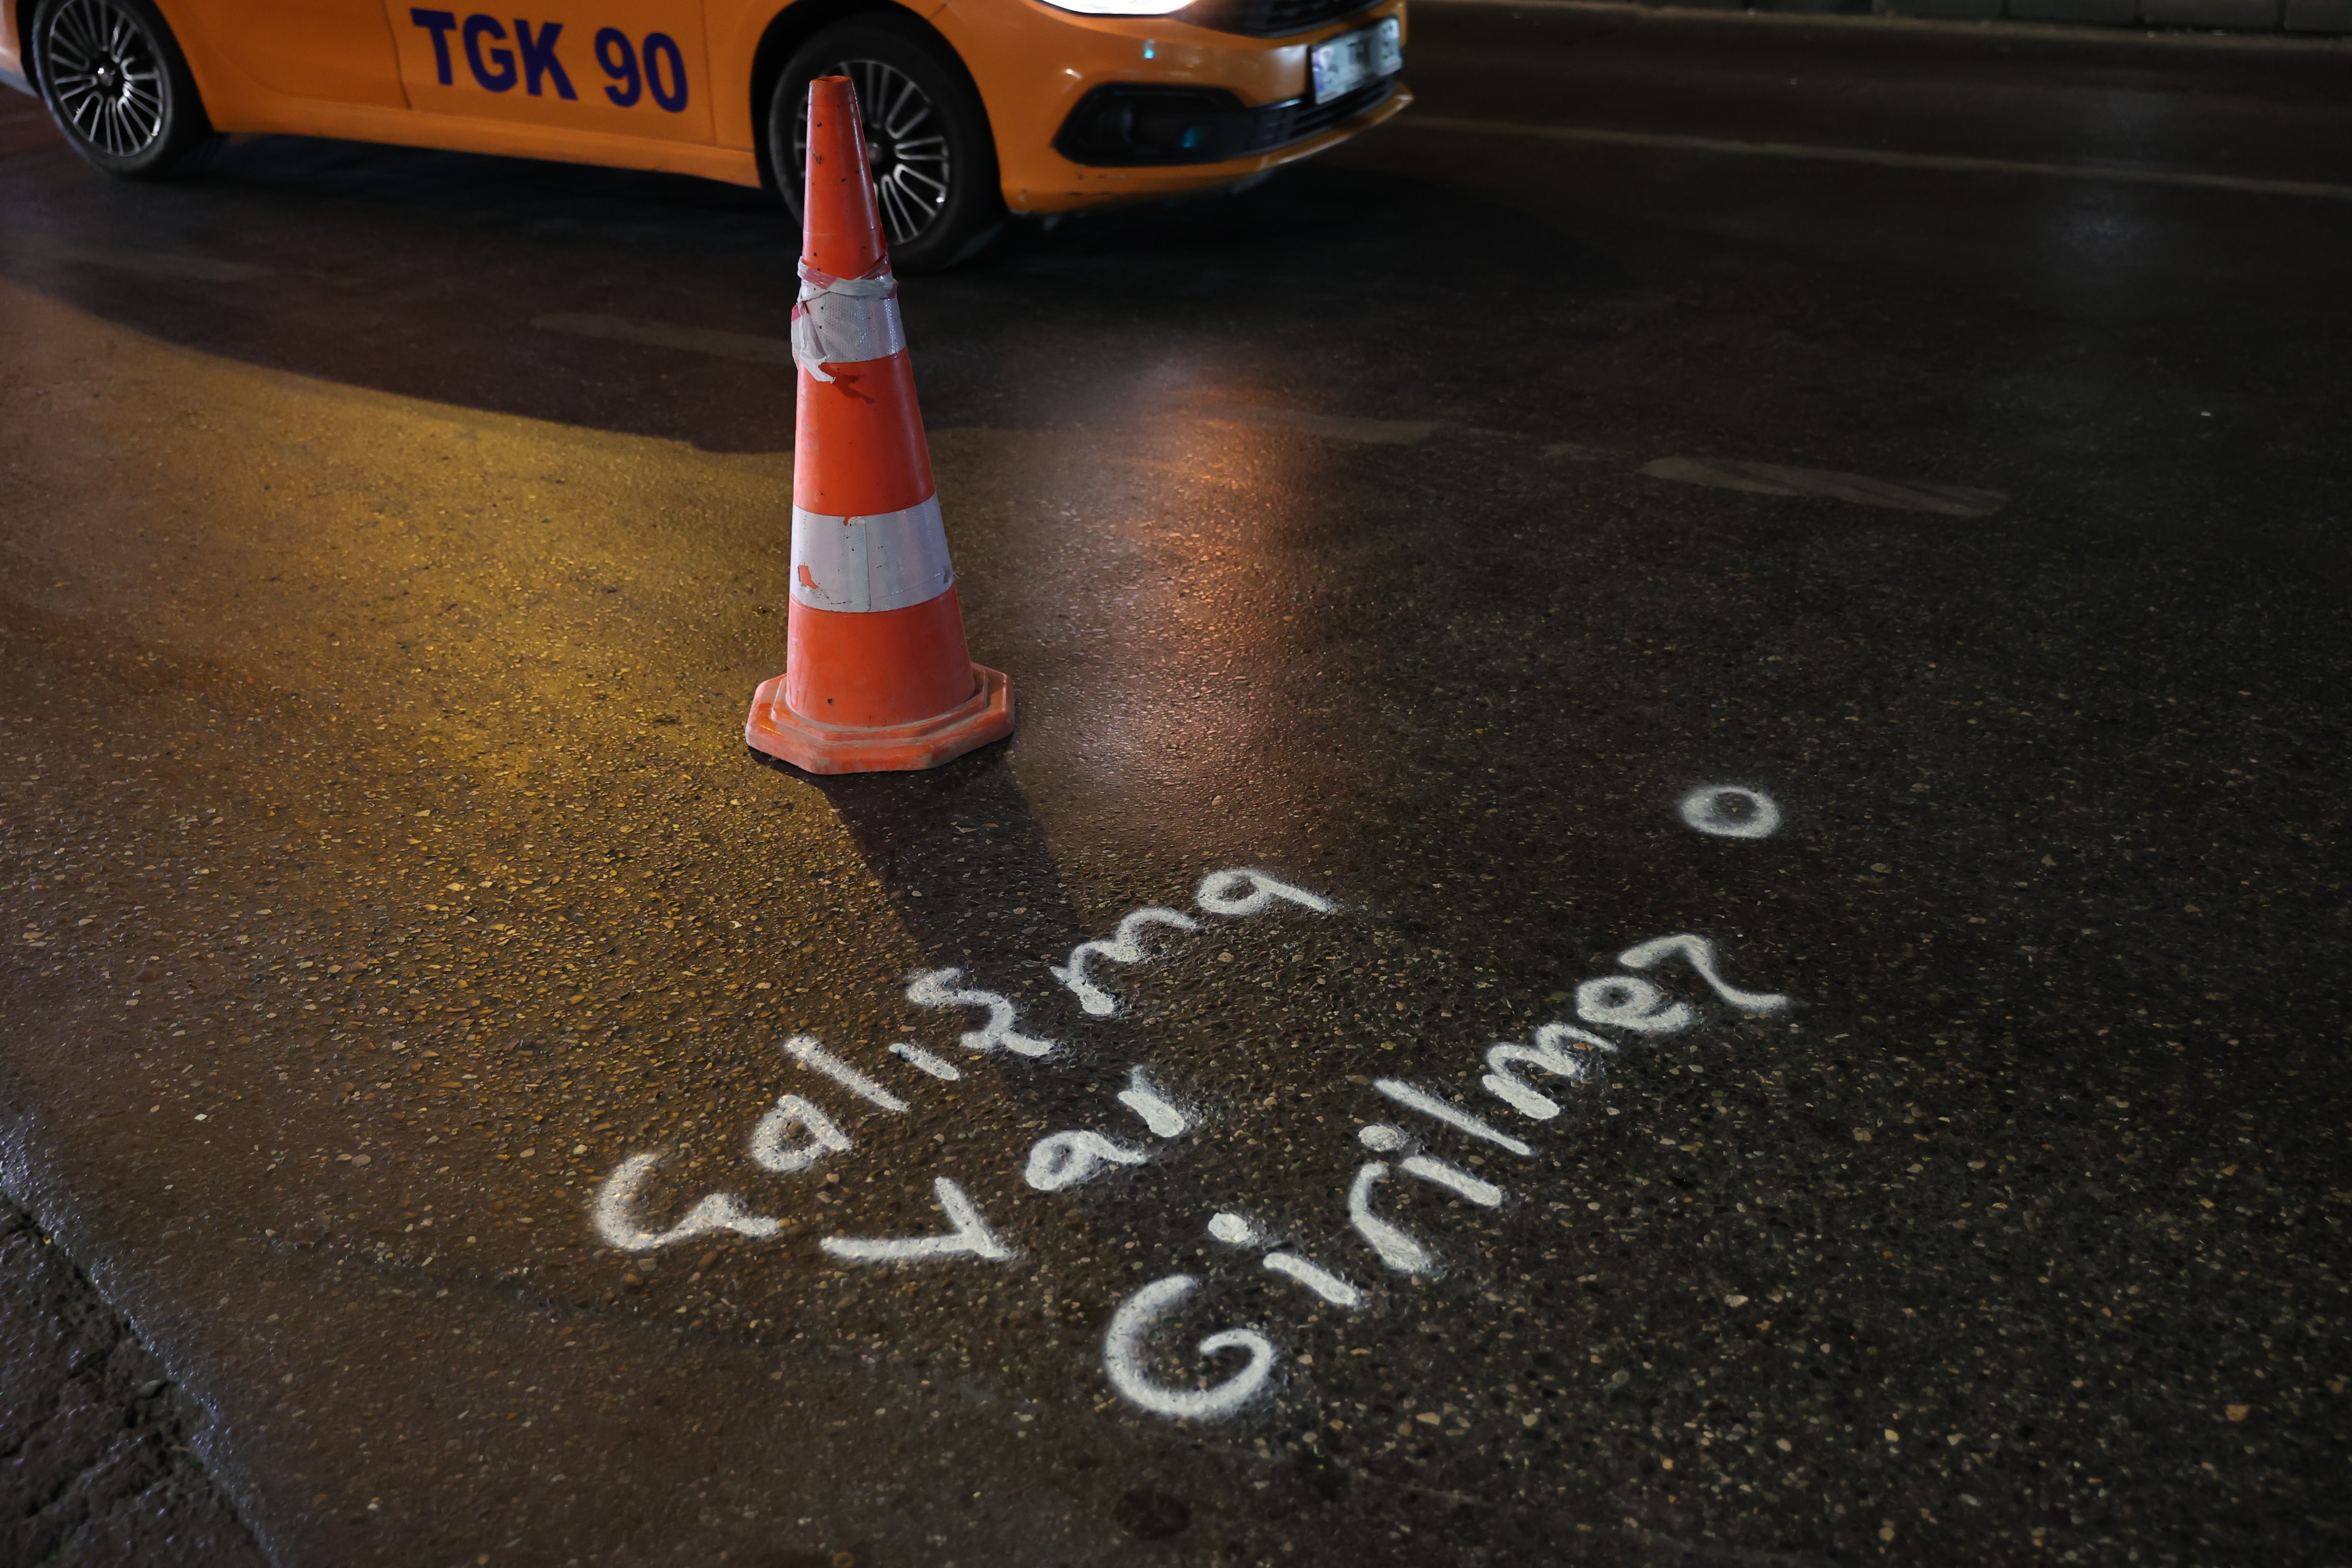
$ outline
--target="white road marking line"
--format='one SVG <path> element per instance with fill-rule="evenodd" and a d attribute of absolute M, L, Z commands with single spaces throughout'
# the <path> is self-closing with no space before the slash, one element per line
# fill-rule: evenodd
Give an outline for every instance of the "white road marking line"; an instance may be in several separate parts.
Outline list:
<path fill-rule="evenodd" d="M 2128 164 L 2063 163 L 1948 154 L 1916 153 L 1820 144 L 1760 142 L 1584 127 L 1485 121 L 1441 116 L 1405 115 L 1393 121 L 1399 127 L 1443 132 L 1517 137 L 1594 144 L 1963 173 L 2000 174 L 2322 199 L 2352 200 L 2352 184 L 2224 175 Z"/>
<path fill-rule="evenodd" d="M 249 281 L 274 275 L 276 269 L 266 265 L 172 253 L 101 250 L 79 250 L 67 253 L 68 259 L 147 277 L 219 283 Z"/>
<path fill-rule="evenodd" d="M 1895 481 L 1841 472 L 1736 460 L 1672 457 L 1650 462 L 1637 471 L 1648 477 L 1750 493 L 1784 496 L 1815 495 L 1870 506 L 1956 517 L 1983 517 L 1999 510 L 2008 499 L 2002 492 L 1918 481 Z"/>
<path fill-rule="evenodd" d="M 1931 32 L 2006 43 L 2079 43 L 2108 47 L 2132 46 L 2269 51 L 2347 48 L 2344 39 L 2326 35 L 2234 34 L 2138 29 L 2100 25 L 2069 25 L 2031 21 L 2009 24 L 1875 14 L 1843 14 L 1713 9 L 1698 5 L 1654 4 L 1651 0 L 1424 0 L 1428 4 L 1488 6 L 1514 10 L 1556 10 L 1605 16 L 1672 22 L 1808 29 L 1843 28 L 1876 33 Z"/>
<path fill-rule="evenodd" d="M 563 313 L 536 317 L 530 324 L 540 329 L 653 347 L 674 349 L 757 363 L 789 366 L 794 363 L 790 341 L 711 329 L 688 327 L 596 314 Z"/>

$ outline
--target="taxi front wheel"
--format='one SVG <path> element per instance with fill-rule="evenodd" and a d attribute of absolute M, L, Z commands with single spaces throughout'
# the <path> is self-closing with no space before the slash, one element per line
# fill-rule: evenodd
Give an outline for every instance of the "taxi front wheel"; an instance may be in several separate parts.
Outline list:
<path fill-rule="evenodd" d="M 770 159 L 781 194 L 797 220 L 802 215 L 809 82 L 818 76 L 845 75 L 854 84 L 894 271 L 914 273 L 941 269 L 977 253 L 1004 218 L 992 139 L 976 91 L 953 51 L 918 22 L 878 14 L 845 19 L 814 36 L 787 62 L 771 99 L 767 126 Z"/>
<path fill-rule="evenodd" d="M 42 98 L 71 146 L 84 160 L 110 174 L 130 178 L 158 179 L 186 168 L 216 143 L 191 72 L 167 25 L 148 0 L 49 0 L 35 12 L 31 32 L 34 68 Z"/>

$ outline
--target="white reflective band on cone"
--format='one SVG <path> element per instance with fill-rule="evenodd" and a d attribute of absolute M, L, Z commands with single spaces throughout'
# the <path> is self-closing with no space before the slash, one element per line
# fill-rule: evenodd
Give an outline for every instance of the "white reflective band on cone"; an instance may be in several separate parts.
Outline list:
<path fill-rule="evenodd" d="M 793 508 L 792 594 L 800 603 L 818 609 L 857 613 L 893 610 L 928 602 L 953 585 L 953 576 L 939 504 L 935 495 L 914 507 L 884 514 L 836 518 Z"/>
<path fill-rule="evenodd" d="M 896 300 L 897 280 L 886 271 L 878 279 L 836 279 L 803 264 L 800 268 L 801 289 L 791 318 L 793 352 L 797 363 L 815 381 L 830 383 L 834 378 L 822 368 L 824 363 L 853 363 L 885 358 L 906 348 L 899 310 Z"/>

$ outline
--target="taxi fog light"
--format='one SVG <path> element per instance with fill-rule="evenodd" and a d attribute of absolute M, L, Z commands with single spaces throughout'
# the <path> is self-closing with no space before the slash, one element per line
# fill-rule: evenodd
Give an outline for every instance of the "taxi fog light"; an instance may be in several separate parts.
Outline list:
<path fill-rule="evenodd" d="M 1055 141 L 1056 149 L 1076 163 L 1103 166 L 1218 162 L 1244 154 L 1259 140 L 1257 114 L 1244 108 L 1236 95 L 1226 90 L 1149 84 L 1110 84 L 1090 90 L 1073 111 Z"/>
<path fill-rule="evenodd" d="M 1211 163 L 1256 155 L 1315 136 L 1379 106 L 1398 90 L 1398 77 L 1391 71 L 1314 103 L 1303 98 L 1246 108 L 1235 94 L 1223 89 L 1156 83 L 1109 83 L 1092 89 L 1078 101 L 1055 139 L 1055 149 L 1076 164 L 1104 167 Z"/>

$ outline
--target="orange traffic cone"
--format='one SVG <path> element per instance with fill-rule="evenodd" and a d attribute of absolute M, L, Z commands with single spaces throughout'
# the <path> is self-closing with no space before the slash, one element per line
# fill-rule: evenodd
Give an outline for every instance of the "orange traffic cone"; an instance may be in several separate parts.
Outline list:
<path fill-rule="evenodd" d="M 787 669 L 758 687 L 744 732 L 749 746 L 816 773 L 916 770 L 937 765 L 1011 733 L 1014 720 L 1008 677 L 971 660 L 852 84 L 846 77 L 822 77 L 811 84 L 800 300 L 792 318 L 798 386 Z"/>

